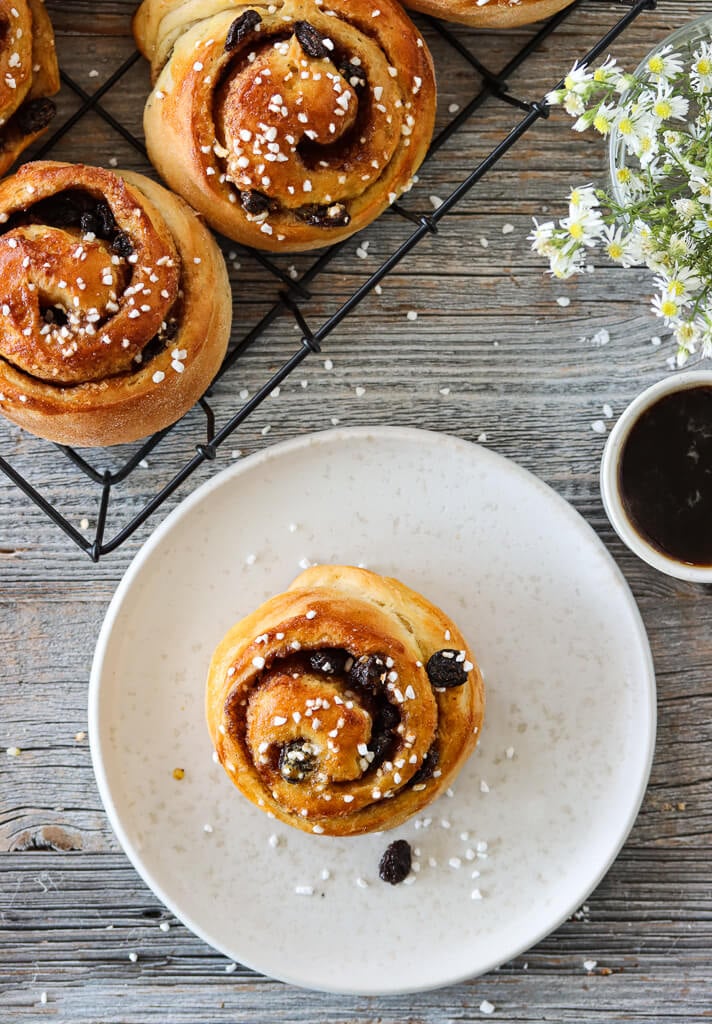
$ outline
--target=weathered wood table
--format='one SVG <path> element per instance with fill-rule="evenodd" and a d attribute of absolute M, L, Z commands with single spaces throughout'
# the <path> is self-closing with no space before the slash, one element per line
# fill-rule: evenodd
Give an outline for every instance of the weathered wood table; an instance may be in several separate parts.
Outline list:
<path fill-rule="evenodd" d="M 116 553 L 95 566 L 6 481 L 0 479 L 0 1019 L 2 1024 L 49 1019 L 59 1022 L 165 1022 L 260 1021 L 438 1022 L 480 1020 L 480 1003 L 487 998 L 502 1021 L 699 1022 L 712 1019 L 712 609 L 709 588 L 678 583 L 647 568 L 619 544 L 602 511 L 597 474 L 605 436 L 591 426 L 602 419 L 607 430 L 632 396 L 667 373 L 672 348 L 648 310 L 648 275 L 603 265 L 572 283 L 552 283 L 525 241 L 534 215 L 559 212 L 568 187 L 605 176 L 606 149 L 599 140 L 572 135 L 567 117 L 560 113 L 535 127 L 441 227 L 330 338 L 321 356 L 313 356 L 246 424 L 194 483 L 242 453 L 334 423 L 416 425 L 483 442 L 535 472 L 572 503 L 600 534 L 629 578 L 650 634 L 659 685 L 659 735 L 651 782 L 639 819 L 622 854 L 582 912 L 529 953 L 488 976 L 432 994 L 379 1000 L 318 995 L 275 983 L 241 968 L 226 974 L 226 962 L 170 917 L 130 867 L 107 824 L 93 780 L 86 726 L 87 683 L 95 639 L 113 590 L 150 528 L 145 527 Z M 90 93 L 133 51 L 130 29 L 131 0 L 49 0 L 63 67 Z M 57 501 L 77 526 L 90 531 L 97 515 L 96 492 L 52 447 L 0 423 L 0 451 Z M 587 0 L 512 80 L 513 92 L 536 99 L 617 19 L 623 8 L 607 0 Z M 506 131 L 515 112 L 485 107 L 424 174 L 410 205 L 430 210 L 429 197 L 446 194 Z M 351 292 L 403 237 L 403 222 L 391 214 L 353 241 L 320 279 L 310 312 L 324 316 Z M 294 323 L 283 319 L 243 358 L 212 401 L 222 419 L 236 406 L 238 389 L 254 391 L 295 348 Z M 56 146 L 55 157 L 146 169 L 137 154 L 95 114 L 89 114 Z M 690 17 L 712 12 L 712 0 L 662 0 L 656 12 L 643 15 L 613 49 L 632 67 L 654 44 Z M 125 521 L 178 467 L 197 439 L 189 421 L 120 489 L 119 512 Z M 243 334 L 267 309 L 276 286 L 252 258 L 232 255 L 236 318 Z M 114 117 L 138 133 L 149 76 L 139 62 L 103 100 Z M 446 75 L 439 49 L 442 118 L 473 91 L 472 70 L 450 57 Z M 492 67 L 503 66 L 529 30 L 506 35 L 460 34 Z M 59 100 L 63 118 L 80 103 L 66 86 Z M 305 268 L 308 257 L 283 262 Z M 366 258 L 355 251 L 368 239 Z"/>

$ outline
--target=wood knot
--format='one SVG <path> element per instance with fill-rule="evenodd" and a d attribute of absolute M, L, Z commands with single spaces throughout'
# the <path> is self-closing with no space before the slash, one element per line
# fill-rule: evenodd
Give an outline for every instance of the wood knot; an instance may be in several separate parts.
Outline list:
<path fill-rule="evenodd" d="M 60 826 L 54 825 L 47 825 L 37 829 L 23 831 L 10 845 L 10 851 L 47 851 L 66 852 L 83 850 L 82 836 L 77 832 L 70 831 Z"/>

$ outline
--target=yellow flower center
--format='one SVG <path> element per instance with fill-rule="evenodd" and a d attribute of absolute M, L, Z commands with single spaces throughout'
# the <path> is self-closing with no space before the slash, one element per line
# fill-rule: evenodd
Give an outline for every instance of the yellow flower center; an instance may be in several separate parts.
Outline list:
<path fill-rule="evenodd" d="M 582 224 L 575 222 L 570 225 L 568 230 L 570 234 L 575 240 L 580 241 L 584 236 L 584 230 Z"/>
<path fill-rule="evenodd" d="M 708 76 L 712 71 L 712 62 L 706 58 L 702 58 L 695 64 L 695 69 L 700 76 Z"/>
<path fill-rule="evenodd" d="M 655 114 L 662 119 L 667 119 L 671 117 L 673 111 L 670 103 L 666 100 L 658 100 L 653 109 Z"/>
<path fill-rule="evenodd" d="M 662 74 L 664 70 L 664 62 L 663 58 L 657 55 L 650 58 L 648 62 L 648 68 L 651 73 L 656 74 Z"/>
<path fill-rule="evenodd" d="M 634 127 L 632 119 L 628 117 L 623 117 L 619 123 L 619 130 L 622 135 L 625 136 L 632 134 Z"/>
<path fill-rule="evenodd" d="M 614 241 L 608 245 L 607 250 L 609 256 L 612 260 L 617 261 L 621 260 L 625 254 L 625 251 L 620 242 Z"/>
<path fill-rule="evenodd" d="M 632 176 L 629 168 L 624 167 L 617 170 L 617 177 L 618 181 L 622 184 L 626 184 L 630 182 Z"/>
<path fill-rule="evenodd" d="M 600 113 L 595 116 L 593 124 L 595 129 L 602 135 L 606 135 L 610 132 L 611 124 L 608 118 Z"/>
<path fill-rule="evenodd" d="M 685 291 L 684 284 L 680 280 L 674 279 L 669 282 L 668 289 L 672 295 L 678 298 L 684 295 Z"/>
<path fill-rule="evenodd" d="M 661 304 L 661 311 L 664 317 L 671 318 L 677 314 L 678 310 L 678 305 L 673 299 L 667 298 Z"/>

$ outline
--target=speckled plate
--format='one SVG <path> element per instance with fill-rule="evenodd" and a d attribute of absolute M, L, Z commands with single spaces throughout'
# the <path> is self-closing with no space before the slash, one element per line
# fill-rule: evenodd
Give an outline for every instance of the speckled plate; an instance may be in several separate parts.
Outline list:
<path fill-rule="evenodd" d="M 482 973 L 516 956 L 552 930 L 579 907 L 612 863 L 636 817 L 649 774 L 655 734 L 655 691 L 651 656 L 637 607 L 619 570 L 586 522 L 547 486 L 511 462 L 483 448 L 438 433 L 380 428 L 329 431 L 273 447 L 236 464 L 201 487 L 171 514 L 137 555 L 111 603 L 98 643 L 90 689 L 90 731 L 96 779 L 113 828 L 140 875 L 177 917 L 217 950 L 264 973 L 299 985 L 338 992 L 381 994 L 428 989 Z M 287 587 L 304 560 L 358 564 L 399 577 L 451 613 L 471 641 L 487 679 L 487 716 L 481 742 L 450 793 L 392 834 L 343 839 L 306 835 L 269 819 L 240 795 L 213 759 L 203 713 L 203 686 L 211 652 L 229 626 L 268 596 Z M 412 842 L 420 868 L 414 885 L 387 886 L 378 879 L 377 864 L 387 842 L 400 836 Z"/>

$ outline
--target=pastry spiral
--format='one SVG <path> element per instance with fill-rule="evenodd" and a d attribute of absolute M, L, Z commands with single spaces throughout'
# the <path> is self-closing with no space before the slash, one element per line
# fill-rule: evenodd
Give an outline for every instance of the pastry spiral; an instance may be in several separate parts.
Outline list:
<path fill-rule="evenodd" d="M 4 175 L 23 151 L 44 132 L 56 113 L 55 104 L 48 98 L 59 92 L 60 82 L 53 29 L 42 0 L 0 0 L 0 175 Z"/>
<path fill-rule="evenodd" d="M 427 150 L 434 126 L 436 91 L 432 62 L 422 38 L 396 0 L 384 0 L 376 6 L 363 0 L 331 0 L 327 8 L 318 0 L 280 0 L 247 4 L 229 0 L 144 0 L 135 18 L 134 31 L 141 50 L 151 61 L 155 85 L 145 109 L 144 124 L 150 158 L 167 182 L 203 214 L 214 228 L 242 243 L 273 251 L 297 251 L 319 247 L 349 236 L 371 222 L 408 187 Z"/>
<path fill-rule="evenodd" d="M 0 412 L 34 434 L 65 444 L 100 446 L 131 441 L 168 426 L 189 409 L 206 390 L 220 365 L 227 346 L 231 320 L 231 293 L 224 261 L 215 241 L 192 210 L 181 200 L 140 174 L 117 174 L 95 167 L 48 162 L 26 163 L 18 173 L 0 183 Z"/>
<path fill-rule="evenodd" d="M 215 651 L 209 671 L 206 702 L 208 727 L 221 764 L 240 791 L 266 812 L 299 829 L 319 834 L 348 835 L 393 828 L 434 799 L 450 782 L 476 744 L 484 715 L 484 684 L 474 657 L 456 626 L 439 609 L 398 581 L 352 567 L 316 566 L 303 572 L 286 592 L 271 599 L 231 629 Z"/>
<path fill-rule="evenodd" d="M 495 28 L 508 28 L 526 24 L 548 18 L 575 1 L 573 0 L 403 0 L 406 7 L 446 20 L 480 27 Z"/>

